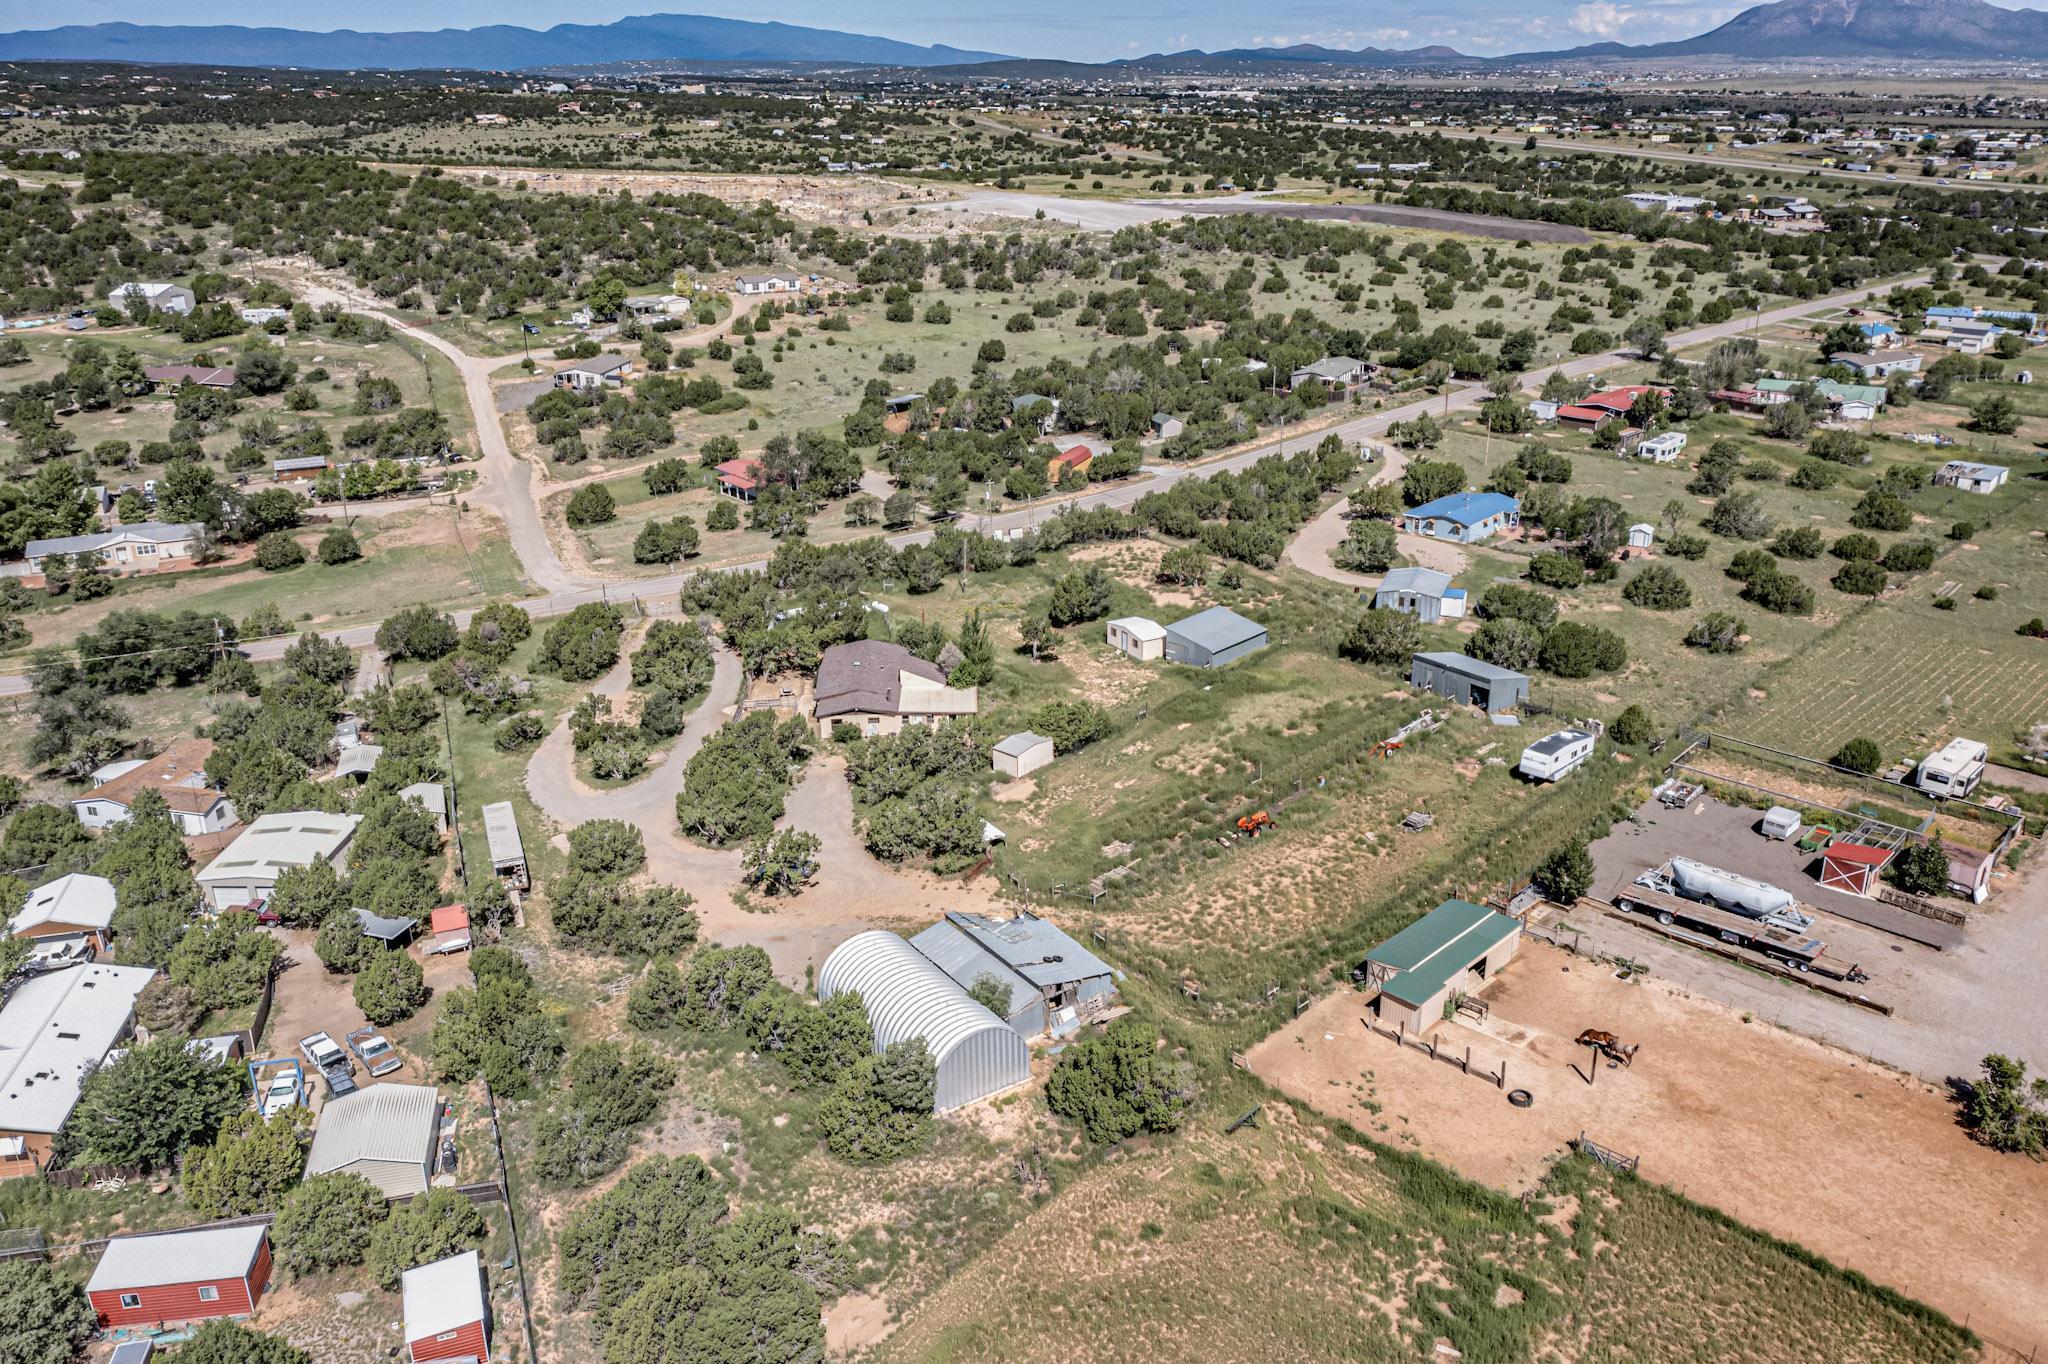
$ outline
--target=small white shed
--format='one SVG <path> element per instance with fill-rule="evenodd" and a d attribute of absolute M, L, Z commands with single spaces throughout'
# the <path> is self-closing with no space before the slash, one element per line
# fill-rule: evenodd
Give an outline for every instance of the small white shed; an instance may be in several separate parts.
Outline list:
<path fill-rule="evenodd" d="M 1107 626 L 1106 635 L 1108 644 L 1132 658 L 1142 662 L 1163 658 L 1166 634 L 1164 627 L 1147 618 L 1128 617 L 1111 620 Z"/>
<path fill-rule="evenodd" d="M 995 771 L 1014 778 L 1022 777 L 1050 763 L 1055 755 L 1053 740 L 1030 731 L 1024 731 L 1008 736 L 993 747 L 993 766 Z"/>
<path fill-rule="evenodd" d="M 1648 549 L 1653 546 L 1655 538 L 1655 526 L 1650 523 L 1637 523 L 1630 526 L 1628 532 L 1628 546 L 1632 549 Z"/>

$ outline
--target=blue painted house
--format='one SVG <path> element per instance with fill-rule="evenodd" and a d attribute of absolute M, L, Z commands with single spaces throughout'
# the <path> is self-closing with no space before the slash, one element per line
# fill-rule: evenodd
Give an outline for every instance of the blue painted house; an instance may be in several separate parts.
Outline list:
<path fill-rule="evenodd" d="M 1408 533 L 1467 543 L 1475 542 L 1519 526 L 1519 500 L 1506 495 L 1490 492 L 1461 492 L 1429 502 L 1403 513 L 1402 528 Z"/>

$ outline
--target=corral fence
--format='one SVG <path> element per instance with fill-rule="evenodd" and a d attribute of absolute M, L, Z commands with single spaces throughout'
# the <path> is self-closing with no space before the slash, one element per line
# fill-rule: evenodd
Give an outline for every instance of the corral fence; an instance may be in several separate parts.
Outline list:
<path fill-rule="evenodd" d="M 1395 1043 L 1397 1047 L 1414 1049 L 1459 1070 L 1463 1074 L 1477 1078 L 1499 1090 L 1505 1090 L 1507 1069 L 1504 1058 L 1496 1072 L 1473 1066 L 1470 1044 L 1459 1048 L 1440 1046 L 1433 1033 L 1409 1034 L 1404 1023 L 1398 1023 L 1394 1029 L 1384 1028 L 1369 1015 L 1363 1015 L 1362 1020 L 1369 1031 Z"/>
<path fill-rule="evenodd" d="M 1583 1131 L 1574 1139 L 1572 1144 L 1575 1150 L 1597 1161 L 1604 1166 L 1619 1173 L 1639 1174 L 1640 1156 L 1629 1156 L 1591 1141 Z"/>

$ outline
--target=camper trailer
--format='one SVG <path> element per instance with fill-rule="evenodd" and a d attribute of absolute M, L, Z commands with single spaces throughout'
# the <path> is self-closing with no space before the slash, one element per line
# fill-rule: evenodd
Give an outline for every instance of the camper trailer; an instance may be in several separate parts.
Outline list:
<path fill-rule="evenodd" d="M 1534 782 L 1556 782 L 1582 764 L 1591 756 L 1595 746 L 1595 736 L 1582 730 L 1566 729 L 1549 735 L 1526 747 L 1521 754 L 1517 771 Z"/>
<path fill-rule="evenodd" d="M 1950 741 L 1919 764 L 1914 774 L 1914 785 L 1931 795 L 1954 797 L 1968 797 L 1981 780 L 1988 760 L 1988 747 L 1982 742 L 1958 738 Z"/>

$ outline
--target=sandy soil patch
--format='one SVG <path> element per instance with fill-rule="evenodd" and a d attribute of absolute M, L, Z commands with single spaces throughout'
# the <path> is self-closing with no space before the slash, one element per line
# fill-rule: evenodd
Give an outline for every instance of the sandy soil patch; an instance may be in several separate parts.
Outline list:
<path fill-rule="evenodd" d="M 1643 1175 L 1911 1294 L 2001 1339 L 2032 1341 L 2048 1294 L 2048 1166 L 1999 1155 L 1968 1140 L 1945 1093 L 1859 1058 L 1757 1023 L 1660 982 L 1622 983 L 1608 970 L 1526 938 L 1519 955 L 1488 989 L 1489 1020 L 1439 1024 L 1436 1035 L 1445 1054 L 1461 1056 L 1469 1045 L 1474 1071 L 1507 1065 L 1507 1084 L 1533 1093 L 1531 1109 L 1515 1110 L 1490 1083 L 1366 1030 L 1363 997 L 1347 991 L 1325 1000 L 1251 1050 L 1252 1069 L 1299 1100 L 1393 1140 L 1407 1140 L 1480 1182 L 1516 1191 L 1531 1187 L 1577 1133 L 1641 1158 Z M 1588 1054 L 1572 1040 L 1583 1027 L 1605 1028 L 1642 1047 L 1632 1067 L 1583 1074 Z"/>

